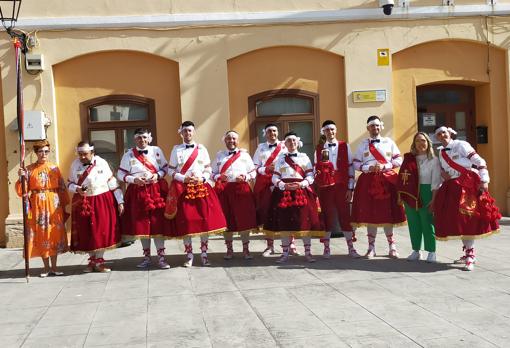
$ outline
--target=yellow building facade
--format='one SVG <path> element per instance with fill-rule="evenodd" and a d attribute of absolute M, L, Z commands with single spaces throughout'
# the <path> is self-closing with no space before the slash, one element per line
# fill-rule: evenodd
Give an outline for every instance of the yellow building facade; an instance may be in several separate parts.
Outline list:
<path fill-rule="evenodd" d="M 394 138 L 403 153 L 408 151 L 412 137 L 417 130 L 431 131 L 435 126 L 446 124 L 459 130 L 459 136 L 470 141 L 487 161 L 491 178 L 490 189 L 504 214 L 510 211 L 509 127 L 508 86 L 510 79 L 508 60 L 510 1 L 498 0 L 494 6 L 485 0 L 455 0 L 453 6 L 444 6 L 441 0 L 395 1 L 392 16 L 383 15 L 378 1 L 346 0 L 248 0 L 244 1 L 134 0 L 96 0 L 84 2 L 25 0 L 22 5 L 18 26 L 38 40 L 31 53 L 43 55 L 44 70 L 36 74 L 23 73 L 25 110 L 43 111 L 51 121 L 46 134 L 52 145 L 51 159 L 57 163 L 66 177 L 74 155 L 74 147 L 81 139 L 92 139 L 102 154 L 114 165 L 124 150 L 131 145 L 130 131 L 140 125 L 152 128 L 157 143 L 169 157 L 172 146 L 180 142 L 177 129 L 182 120 L 193 120 L 197 126 L 197 140 L 206 145 L 212 158 L 222 147 L 221 136 L 230 128 L 240 133 L 241 146 L 254 153 L 262 125 L 269 121 L 278 123 L 282 132 L 294 128 L 304 137 L 308 152 L 318 140 L 320 125 L 325 119 L 334 119 L 339 128 L 339 135 L 354 147 L 366 136 L 366 120 L 369 115 L 380 115 L 385 123 L 384 135 Z M 21 203 L 14 190 L 19 160 L 16 121 L 14 53 L 6 33 L 0 37 L 1 98 L 0 121 L 4 126 L 0 142 L 0 245 L 14 246 L 20 243 Z M 34 154 L 27 154 L 27 163 L 35 159 Z"/>

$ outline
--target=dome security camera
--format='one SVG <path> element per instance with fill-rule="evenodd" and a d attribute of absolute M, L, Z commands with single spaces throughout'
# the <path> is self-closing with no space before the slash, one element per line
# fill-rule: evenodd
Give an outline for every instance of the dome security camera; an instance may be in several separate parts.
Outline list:
<path fill-rule="evenodd" d="M 391 15 L 395 2 L 394 0 L 379 0 L 379 6 L 383 9 L 383 13 L 386 15 Z"/>

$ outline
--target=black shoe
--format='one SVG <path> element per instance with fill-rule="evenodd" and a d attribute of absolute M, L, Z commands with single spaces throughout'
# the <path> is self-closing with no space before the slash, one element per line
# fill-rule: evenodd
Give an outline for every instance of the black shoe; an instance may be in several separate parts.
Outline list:
<path fill-rule="evenodd" d="M 134 245 L 134 241 L 125 241 L 124 243 L 123 241 L 119 247 L 120 248 L 131 246 L 133 243 Z"/>

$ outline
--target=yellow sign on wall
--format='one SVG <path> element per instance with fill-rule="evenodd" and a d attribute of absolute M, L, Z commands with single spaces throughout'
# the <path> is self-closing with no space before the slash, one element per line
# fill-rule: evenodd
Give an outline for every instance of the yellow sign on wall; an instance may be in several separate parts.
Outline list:
<path fill-rule="evenodd" d="M 385 49 L 377 49 L 377 62 L 378 66 L 388 66 L 390 61 L 389 53 L 389 49 L 387 48 L 383 48 Z"/>
<path fill-rule="evenodd" d="M 382 102 L 386 101 L 386 90 L 368 90 L 366 91 L 354 91 L 352 92 L 353 102 L 355 103 L 376 102 Z"/>

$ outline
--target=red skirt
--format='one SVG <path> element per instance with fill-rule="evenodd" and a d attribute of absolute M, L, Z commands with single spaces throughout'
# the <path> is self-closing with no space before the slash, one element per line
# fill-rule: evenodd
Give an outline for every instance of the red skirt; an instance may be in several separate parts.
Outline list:
<path fill-rule="evenodd" d="M 501 216 L 490 195 L 486 193 L 479 195 L 475 192 L 471 193 L 460 185 L 459 179 L 451 179 L 443 183 L 436 195 L 434 205 L 434 222 L 436 239 L 440 240 L 457 239 L 475 239 L 484 237 L 490 235 L 499 231 L 499 223 L 498 221 Z"/>
<path fill-rule="evenodd" d="M 346 184 L 334 184 L 336 185 L 327 186 L 319 188 L 319 197 L 321 209 L 324 217 L 324 221 L 326 230 L 329 231 L 335 226 L 335 216 L 338 217 L 340 225 L 342 231 L 349 232 L 353 231 L 351 223 L 350 203 L 345 200 L 348 188 Z"/>
<path fill-rule="evenodd" d="M 91 208 L 86 210 L 90 212 L 89 216 L 82 216 L 83 206 L 83 197 L 78 194 L 74 194 L 72 200 L 72 222 L 71 245 L 71 250 L 77 252 L 89 252 L 107 249 L 115 246 L 120 243 L 121 237 L 117 213 L 117 204 L 113 194 L 110 190 L 106 192 L 95 196 L 86 197 L 86 205 Z"/>
<path fill-rule="evenodd" d="M 239 183 L 235 182 L 230 182 L 225 184 L 224 188 L 218 195 L 227 223 L 227 229 L 231 232 L 241 232 L 256 229 L 258 225 L 257 226 L 255 203 L 254 196 L 248 183 L 244 182 Z"/>
<path fill-rule="evenodd" d="M 357 227 L 367 225 L 378 226 L 399 225 L 403 224 L 406 220 L 405 214 L 403 206 L 398 203 L 398 197 L 396 187 L 385 178 L 381 174 L 369 173 L 362 173 L 359 177 L 356 184 L 353 200 L 351 221 L 353 226 Z M 382 185 L 378 188 L 386 194 L 376 197 L 372 193 L 374 188 L 372 183 L 378 182 Z M 382 176 L 376 179 L 376 175 Z M 382 199 L 381 196 L 387 196 Z"/>
<path fill-rule="evenodd" d="M 156 237 L 169 238 L 173 229 L 173 223 L 164 217 L 165 204 L 164 204 L 168 191 L 168 184 L 163 178 L 156 183 L 140 186 L 131 183 L 126 190 L 125 199 L 125 211 L 122 217 L 122 224 L 123 234 L 140 238 L 149 238 Z"/>
<path fill-rule="evenodd" d="M 287 235 L 302 236 L 316 236 L 320 237 L 324 236 L 324 231 L 321 227 L 318 211 L 317 200 L 317 196 L 309 186 L 308 188 L 299 190 L 305 199 L 305 204 L 301 206 L 290 205 L 282 208 L 282 200 L 286 195 L 292 201 L 296 201 L 296 195 L 298 191 L 283 191 L 277 188 L 273 190 L 266 223 L 264 225 L 264 229 L 268 237 L 289 236 Z"/>
<path fill-rule="evenodd" d="M 226 223 L 220 202 L 216 193 L 207 182 L 203 185 L 208 194 L 204 197 L 187 198 L 186 190 L 182 188 L 183 193 L 179 197 L 177 201 L 177 212 L 174 219 L 170 220 L 177 226 L 173 230 L 171 236 L 175 238 L 184 238 L 182 237 L 204 234 L 216 234 L 226 231 Z M 185 186 L 178 181 L 174 182 L 178 185 Z"/>
<path fill-rule="evenodd" d="M 257 175 L 256 180 L 253 191 L 255 197 L 257 222 L 258 226 L 262 226 L 266 222 L 268 211 L 270 205 L 272 192 L 271 190 L 272 182 L 271 180 L 272 176 L 268 175 Z"/>

